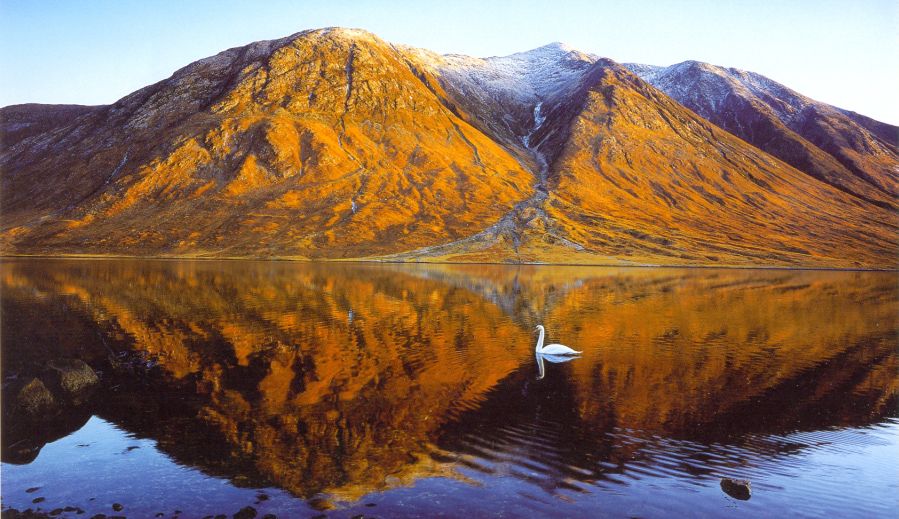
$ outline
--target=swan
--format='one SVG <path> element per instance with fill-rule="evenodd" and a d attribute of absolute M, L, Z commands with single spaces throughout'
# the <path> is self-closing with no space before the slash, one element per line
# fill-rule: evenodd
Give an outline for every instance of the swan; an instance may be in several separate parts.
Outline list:
<path fill-rule="evenodd" d="M 545 333 L 545 328 L 541 325 L 537 325 L 535 330 L 539 331 L 539 336 L 535 350 L 537 354 L 548 355 L 576 355 L 582 353 L 562 344 L 550 344 L 544 347 L 543 345 Z"/>

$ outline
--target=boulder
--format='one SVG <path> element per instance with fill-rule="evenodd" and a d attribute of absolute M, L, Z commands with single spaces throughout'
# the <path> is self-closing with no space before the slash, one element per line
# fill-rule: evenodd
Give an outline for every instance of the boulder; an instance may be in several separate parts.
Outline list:
<path fill-rule="evenodd" d="M 81 360 L 77 359 L 54 359 L 47 363 L 51 376 L 57 384 L 60 390 L 69 398 L 75 401 L 79 401 L 88 395 L 99 383 L 99 379 L 91 367 Z"/>
<path fill-rule="evenodd" d="M 16 404 L 28 415 L 36 416 L 49 410 L 55 405 L 55 400 L 52 394 L 40 379 L 36 378 L 32 378 L 29 382 L 24 385 L 19 391 L 16 397 Z"/>

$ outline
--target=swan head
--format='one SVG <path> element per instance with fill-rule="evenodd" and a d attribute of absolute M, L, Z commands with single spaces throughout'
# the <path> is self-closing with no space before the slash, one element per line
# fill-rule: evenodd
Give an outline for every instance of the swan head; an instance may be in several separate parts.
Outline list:
<path fill-rule="evenodd" d="M 539 331 L 544 330 L 544 327 L 541 325 L 537 325 L 535 328 L 535 332 Z"/>

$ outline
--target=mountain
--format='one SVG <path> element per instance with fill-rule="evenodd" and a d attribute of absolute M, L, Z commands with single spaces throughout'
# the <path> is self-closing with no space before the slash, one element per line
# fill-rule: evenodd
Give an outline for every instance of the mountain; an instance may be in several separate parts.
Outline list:
<path fill-rule="evenodd" d="M 531 175 L 510 154 L 445 108 L 427 86 L 427 78 L 418 78 L 391 46 L 366 32 L 337 29 L 305 32 L 289 38 L 232 49 L 179 70 L 171 78 L 141 90 L 108 107 L 95 108 L 40 134 L 19 140 L 7 133 L 3 137 L 4 230 L 14 249 L 45 253 L 86 251 L 124 254 L 263 255 L 355 257 L 407 249 L 458 238 L 482 222 L 496 219 L 531 192 Z"/>
<path fill-rule="evenodd" d="M 545 262 L 858 267 L 897 266 L 896 172 L 899 162 L 889 125 L 770 87 L 768 97 L 724 96 L 753 108 L 735 111 L 712 95 L 689 94 L 716 89 L 719 75 L 662 79 L 666 68 L 618 64 L 556 43 L 515 55 L 481 59 L 392 45 L 362 30 L 329 28 L 232 49 L 197 62 L 107 107 L 23 105 L 0 109 L 0 157 L 3 251 L 18 254 L 103 254 L 223 257 L 357 258 L 429 261 Z M 726 122 L 747 117 L 771 131 L 768 140 L 737 131 Z M 781 113 L 803 101 L 806 115 L 789 119 Z"/>
<path fill-rule="evenodd" d="M 692 61 L 688 61 L 667 67 L 660 67 L 632 64 L 625 65 L 642 78 L 706 119 L 793 166 L 839 189 L 880 206 L 896 210 L 899 191 L 899 153 L 897 147 L 899 128 L 815 101 L 759 74 Z"/>

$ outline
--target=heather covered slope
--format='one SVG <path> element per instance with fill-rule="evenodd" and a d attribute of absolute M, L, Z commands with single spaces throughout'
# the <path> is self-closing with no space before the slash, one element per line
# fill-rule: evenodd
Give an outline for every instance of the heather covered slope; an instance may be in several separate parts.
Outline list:
<path fill-rule="evenodd" d="M 894 266 L 897 247 L 897 215 L 816 180 L 709 123 L 614 63 L 599 64 L 596 79 L 571 125 L 571 133 L 551 175 L 551 215 L 565 226 L 573 241 L 617 257 L 631 257 L 666 262 L 774 265 L 857 266 Z"/>
<path fill-rule="evenodd" d="M 484 59 L 450 56 L 390 44 L 360 30 L 322 29 L 229 50 L 185 67 L 169 78 L 104 107 L 11 106 L 0 110 L 3 252 L 23 254 L 95 254 L 421 260 L 849 267 L 895 268 L 899 254 L 891 172 L 898 166 L 887 138 L 889 126 L 843 111 L 832 140 L 883 148 L 875 183 L 797 133 L 785 133 L 815 160 L 797 166 L 715 126 L 715 114 L 694 113 L 618 64 L 554 44 L 506 57 Z M 854 127 L 873 140 L 858 144 Z"/>
<path fill-rule="evenodd" d="M 454 115 L 388 44 L 362 31 L 322 30 L 234 49 L 185 67 L 169 79 L 134 93 L 114 105 L 87 113 L 71 123 L 6 147 L 2 156 L 4 232 L 8 250 L 39 253 L 74 252 L 137 254 L 188 254 L 359 257 L 457 239 L 482 222 L 494 221 L 531 192 L 532 176 L 502 148 Z"/>
<path fill-rule="evenodd" d="M 896 266 L 898 220 L 895 213 L 881 206 L 893 199 L 878 191 L 884 204 L 870 202 L 800 171 L 712 125 L 616 63 L 551 46 L 518 55 L 513 67 L 495 58 L 479 61 L 440 60 L 435 67 L 444 84 L 465 78 L 460 87 L 448 88 L 453 102 L 484 120 L 511 102 L 501 85 L 515 85 L 524 78 L 539 76 L 525 67 L 538 55 L 542 61 L 556 59 L 556 76 L 546 74 L 532 84 L 533 94 L 520 87 L 512 89 L 522 108 L 510 113 L 532 113 L 529 124 L 507 125 L 542 166 L 538 189 L 546 193 L 508 215 L 497 228 L 460 242 L 397 256 L 399 260 L 437 255 L 440 259 L 484 261 L 499 257 L 514 261 L 586 261 L 676 264 L 789 265 L 851 267 Z M 857 178 L 844 170 L 844 180 Z M 500 130 L 493 136 L 507 140 Z"/>

